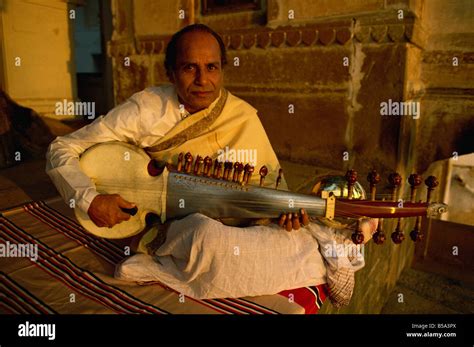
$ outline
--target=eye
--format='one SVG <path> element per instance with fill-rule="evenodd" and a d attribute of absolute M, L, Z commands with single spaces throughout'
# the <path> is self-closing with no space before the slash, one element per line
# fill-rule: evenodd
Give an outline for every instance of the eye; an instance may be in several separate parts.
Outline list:
<path fill-rule="evenodd" d="M 186 71 L 192 71 L 194 68 L 194 66 L 190 64 L 186 65 L 182 68 Z"/>
<path fill-rule="evenodd" d="M 217 66 L 213 64 L 209 64 L 208 66 L 208 70 L 212 71 L 217 70 Z"/>

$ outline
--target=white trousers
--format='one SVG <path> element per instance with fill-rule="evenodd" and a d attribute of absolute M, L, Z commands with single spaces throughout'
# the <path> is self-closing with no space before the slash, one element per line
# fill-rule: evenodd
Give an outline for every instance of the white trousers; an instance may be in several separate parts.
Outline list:
<path fill-rule="evenodd" d="M 324 250 L 335 239 L 333 230 L 319 224 L 313 223 L 296 231 L 288 232 L 275 224 L 264 226 L 253 226 L 244 228 L 227 226 L 204 215 L 196 213 L 172 222 L 168 228 L 166 242 L 156 251 L 154 256 L 139 254 L 130 257 L 117 266 L 115 277 L 124 280 L 141 282 L 158 281 L 185 295 L 200 299 L 209 298 L 226 298 L 275 294 L 281 291 L 308 286 L 313 286 L 327 282 L 327 267 L 333 271 L 341 266 L 351 267 L 355 271 L 363 266 L 363 261 L 353 265 L 346 259 L 334 258 L 335 254 L 330 254 L 329 261 L 325 262 L 320 251 L 319 238 L 324 245 Z"/>

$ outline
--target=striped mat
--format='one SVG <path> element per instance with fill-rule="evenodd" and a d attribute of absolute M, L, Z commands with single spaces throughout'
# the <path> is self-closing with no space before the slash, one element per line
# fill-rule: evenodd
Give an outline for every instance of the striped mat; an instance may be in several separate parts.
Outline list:
<path fill-rule="evenodd" d="M 328 294 L 326 286 L 322 285 L 282 291 L 278 294 L 234 299 L 211 299 L 199 300 L 184 296 L 161 284 L 138 284 L 120 281 L 113 278 L 114 266 L 127 256 L 127 240 L 109 240 L 96 237 L 85 230 L 76 221 L 72 210 L 59 197 L 51 200 L 33 202 L 20 207 L 2 212 L 0 216 L 0 241 L 4 250 L 0 257 L 0 313 L 25 314 L 67 314 L 88 313 L 105 314 L 110 313 L 137 314 L 317 314 Z M 13 253 L 12 249 L 20 249 L 20 244 L 26 250 L 29 246 L 37 249 L 37 259 Z"/>

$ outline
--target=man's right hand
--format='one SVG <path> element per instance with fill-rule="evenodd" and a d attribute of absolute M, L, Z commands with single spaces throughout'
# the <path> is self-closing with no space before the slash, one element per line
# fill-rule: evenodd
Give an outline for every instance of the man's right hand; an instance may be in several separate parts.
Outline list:
<path fill-rule="evenodd" d="M 130 214 L 124 212 L 120 209 L 123 208 L 130 209 L 135 207 L 135 204 L 127 201 L 117 194 L 100 194 L 95 197 L 89 207 L 87 212 L 91 220 L 99 227 L 108 227 L 110 228 L 119 223 L 130 219 Z"/>

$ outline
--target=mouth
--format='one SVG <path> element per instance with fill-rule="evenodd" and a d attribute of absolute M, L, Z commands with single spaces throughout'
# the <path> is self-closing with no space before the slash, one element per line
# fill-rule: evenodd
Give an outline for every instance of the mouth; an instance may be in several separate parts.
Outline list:
<path fill-rule="evenodd" d="M 195 92 L 192 92 L 192 94 L 198 97 L 207 97 L 211 95 L 212 95 L 213 92 L 209 91 L 203 91 L 205 92 L 199 91 Z"/>

